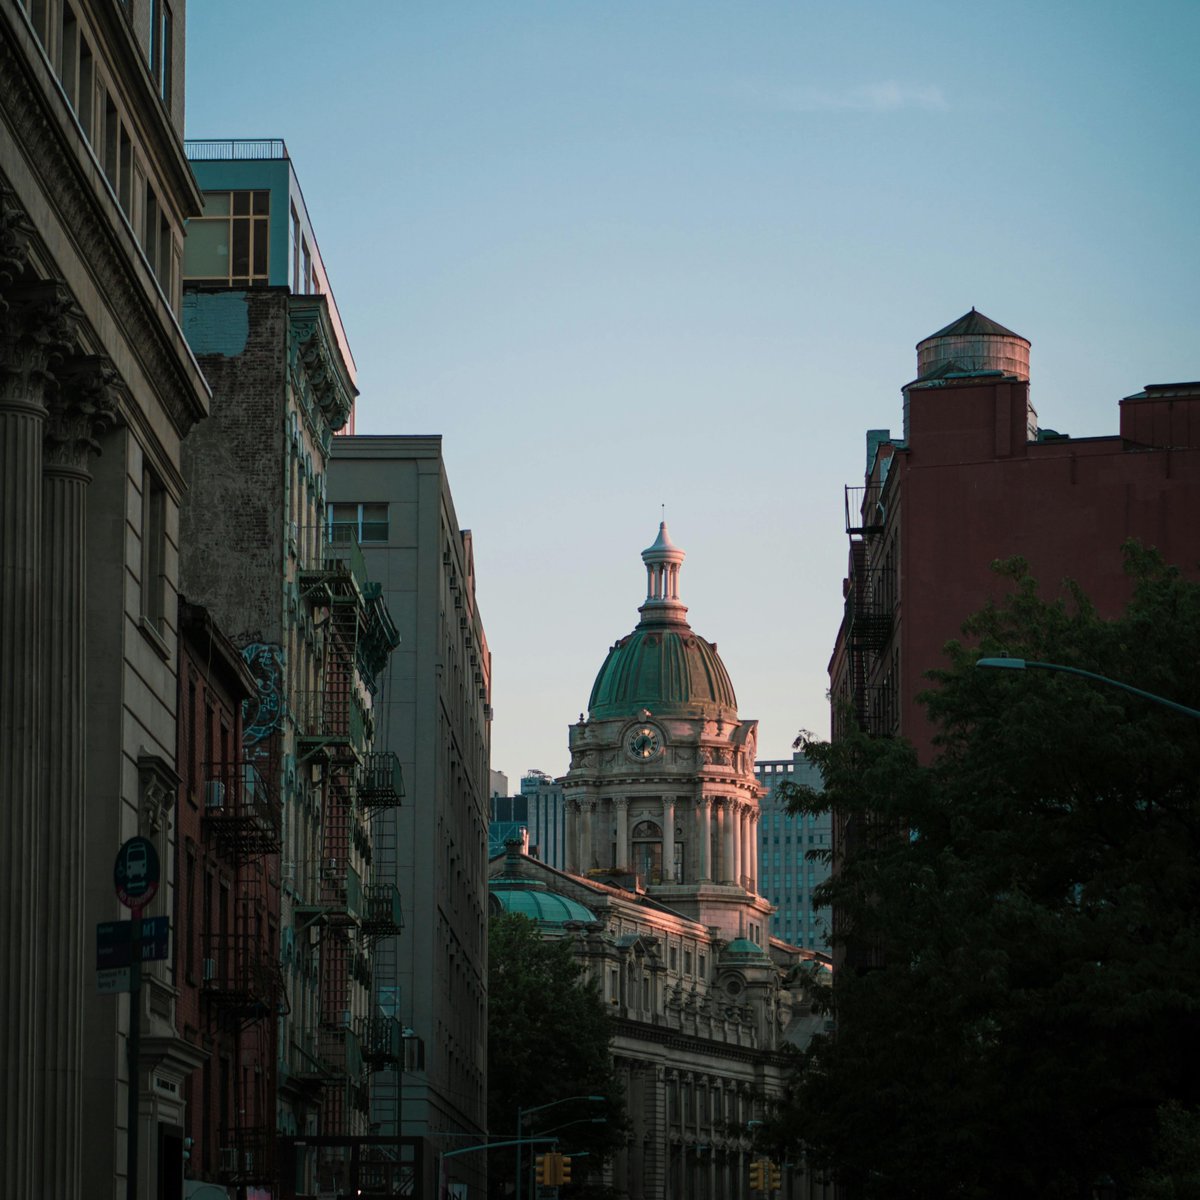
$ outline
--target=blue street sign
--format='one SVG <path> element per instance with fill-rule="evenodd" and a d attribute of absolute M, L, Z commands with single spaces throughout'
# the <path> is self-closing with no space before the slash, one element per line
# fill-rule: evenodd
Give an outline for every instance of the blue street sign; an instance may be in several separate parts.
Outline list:
<path fill-rule="evenodd" d="M 132 945 L 133 921 L 126 921 L 98 923 L 96 931 L 96 967 L 98 971 L 127 967 L 132 964 Z M 168 959 L 169 937 L 169 921 L 166 915 L 142 919 L 141 924 L 140 962 Z"/>

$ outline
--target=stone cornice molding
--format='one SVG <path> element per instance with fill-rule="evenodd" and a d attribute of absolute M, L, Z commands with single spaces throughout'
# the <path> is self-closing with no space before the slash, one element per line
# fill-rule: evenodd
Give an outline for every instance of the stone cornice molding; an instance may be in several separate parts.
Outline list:
<path fill-rule="evenodd" d="M 181 436 L 207 414 L 209 390 L 179 327 L 137 247 L 133 233 L 111 194 L 103 193 L 85 176 L 78 147 L 67 148 L 62 126 L 47 109 L 51 92 L 34 77 L 12 38 L 0 36 L 0 110 L 34 173 L 36 182 L 56 212 L 65 233 L 88 270 L 131 354 L 138 358 L 152 387 Z M 94 179 L 102 178 L 98 163 L 92 158 Z M 77 126 L 72 133 L 82 141 Z"/>
<path fill-rule="evenodd" d="M 340 430 L 348 421 L 353 401 L 358 393 L 341 352 L 331 320 L 326 297 L 319 294 L 291 295 L 288 302 L 291 364 L 292 369 L 303 382 L 329 431 Z"/>

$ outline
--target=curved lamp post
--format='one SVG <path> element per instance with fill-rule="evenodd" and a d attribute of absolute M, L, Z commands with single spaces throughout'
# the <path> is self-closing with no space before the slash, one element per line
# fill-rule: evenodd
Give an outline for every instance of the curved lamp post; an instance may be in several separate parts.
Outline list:
<path fill-rule="evenodd" d="M 1200 710 L 1188 707 L 1158 695 L 1097 673 L 1061 664 L 1007 657 L 987 657 L 976 660 L 975 667 L 1015 670 L 1037 669 L 1072 674 L 1122 690 L 1190 717 L 1200 720 Z"/>

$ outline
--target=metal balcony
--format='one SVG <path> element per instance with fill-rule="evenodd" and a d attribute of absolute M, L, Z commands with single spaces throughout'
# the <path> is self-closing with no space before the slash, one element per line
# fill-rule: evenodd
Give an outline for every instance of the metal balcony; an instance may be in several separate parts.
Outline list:
<path fill-rule="evenodd" d="M 399 806 L 404 796 L 404 791 L 401 767 L 398 757 L 390 751 L 376 751 L 366 755 L 358 768 L 356 789 L 359 802 L 364 808 L 375 809 Z"/>
<path fill-rule="evenodd" d="M 265 782 L 255 766 L 242 760 L 229 763 L 208 764 L 205 768 L 205 780 L 203 790 L 203 818 L 205 830 L 220 852 L 234 860 L 242 862 L 280 851 L 281 843 L 282 808 L 278 798 L 269 795 Z"/>
<path fill-rule="evenodd" d="M 243 1021 L 275 1016 L 282 987 L 278 963 L 267 954 L 263 941 L 248 934 L 213 934 L 204 938 L 205 956 L 202 961 L 202 992 L 211 1004 Z"/>
<path fill-rule="evenodd" d="M 275 1129 L 269 1126 L 227 1128 L 219 1132 L 219 1146 L 218 1173 L 223 1182 L 238 1185 L 262 1184 L 269 1185 L 275 1180 Z"/>
<path fill-rule="evenodd" d="M 377 1016 L 360 1018 L 359 1031 L 363 1059 L 368 1068 L 395 1066 L 402 1061 L 404 1044 L 402 1026 L 395 1017 Z"/>
<path fill-rule="evenodd" d="M 361 918 L 361 928 L 364 935 L 371 936 L 382 936 L 398 934 L 403 930 L 403 915 L 401 897 L 397 888 L 391 884 L 372 884 L 365 887 Z"/>
<path fill-rule="evenodd" d="M 864 535 L 881 532 L 886 521 L 886 511 L 882 503 L 882 485 L 879 481 L 864 485 L 845 485 L 845 528 L 848 535 Z"/>

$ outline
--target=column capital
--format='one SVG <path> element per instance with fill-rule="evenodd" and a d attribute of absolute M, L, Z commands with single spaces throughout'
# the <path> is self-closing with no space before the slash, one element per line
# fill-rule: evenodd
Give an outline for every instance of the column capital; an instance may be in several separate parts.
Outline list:
<path fill-rule="evenodd" d="M 12 192 L 7 189 L 0 189 L 0 313 L 8 307 L 3 295 L 21 275 L 29 263 L 30 253 L 30 238 L 35 229 Z"/>
<path fill-rule="evenodd" d="M 48 416 L 44 437 L 44 460 L 47 468 L 57 473 L 86 473 L 91 452 L 99 452 L 98 438 L 114 423 L 120 396 L 119 375 L 112 363 L 102 356 L 83 356 L 70 359 L 56 372 L 58 388 L 52 391 L 47 400 Z"/>
<path fill-rule="evenodd" d="M 615 808 L 618 812 L 623 811 L 628 811 L 629 804 L 630 802 L 628 797 L 615 797 L 612 802 Z"/>
<path fill-rule="evenodd" d="M 696 797 L 695 803 L 696 803 L 698 809 L 705 809 L 710 808 L 714 799 L 710 796 L 703 793 Z"/>
<path fill-rule="evenodd" d="M 65 286 L 57 282 L 18 283 L 4 290 L 5 309 L 0 313 L 0 408 L 27 410 L 41 415 L 45 410 L 44 392 L 53 379 L 53 371 L 71 351 L 77 339 L 81 316 Z"/>

